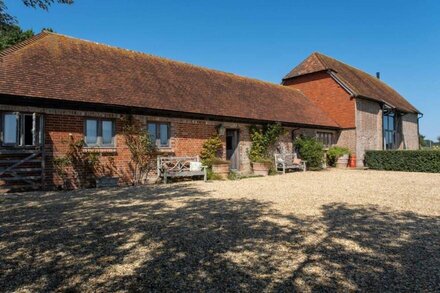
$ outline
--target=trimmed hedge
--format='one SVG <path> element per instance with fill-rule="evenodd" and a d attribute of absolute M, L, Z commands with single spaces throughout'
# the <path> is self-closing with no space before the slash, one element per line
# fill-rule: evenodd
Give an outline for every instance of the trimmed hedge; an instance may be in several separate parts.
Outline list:
<path fill-rule="evenodd" d="M 390 150 L 388 151 L 366 151 L 365 158 L 365 162 L 366 166 L 372 169 L 398 171 L 421 172 L 431 172 L 440 173 L 440 150 Z"/>

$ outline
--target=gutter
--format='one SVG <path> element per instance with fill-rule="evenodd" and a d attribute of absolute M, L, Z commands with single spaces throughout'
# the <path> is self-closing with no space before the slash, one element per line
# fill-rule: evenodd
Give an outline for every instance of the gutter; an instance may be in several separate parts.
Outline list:
<path fill-rule="evenodd" d="M 422 117 L 423 119 L 424 114 L 422 113 L 418 113 L 417 122 L 417 129 L 419 144 L 419 150 L 421 146 L 420 143 L 420 125 L 419 121 Z"/>

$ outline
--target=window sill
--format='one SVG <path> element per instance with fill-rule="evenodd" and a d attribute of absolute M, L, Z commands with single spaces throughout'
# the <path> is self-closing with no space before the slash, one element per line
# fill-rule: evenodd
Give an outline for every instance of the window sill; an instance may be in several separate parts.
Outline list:
<path fill-rule="evenodd" d="M 102 153 L 116 153 L 117 151 L 116 147 L 84 147 L 83 150 L 83 152 L 88 153 L 97 153 L 95 152 Z"/>
<path fill-rule="evenodd" d="M 165 154 L 174 153 L 173 149 L 170 147 L 158 147 L 157 149 L 157 153 L 160 154 Z"/>

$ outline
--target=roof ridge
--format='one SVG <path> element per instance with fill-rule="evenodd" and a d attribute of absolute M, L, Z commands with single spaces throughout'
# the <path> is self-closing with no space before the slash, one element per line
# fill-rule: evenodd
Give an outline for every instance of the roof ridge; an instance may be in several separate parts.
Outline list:
<path fill-rule="evenodd" d="M 326 62 L 320 57 L 322 56 L 326 56 L 326 55 L 319 53 L 321 52 L 313 52 L 312 55 L 314 55 L 318 60 L 321 64 L 322 65 L 323 65 L 326 70 L 330 69 L 330 68 Z"/>
<path fill-rule="evenodd" d="M 196 65 L 183 61 L 174 60 L 168 58 L 147 53 L 139 51 L 123 48 L 116 46 L 110 45 L 89 40 L 53 32 L 45 31 L 39 34 L 45 34 L 49 35 L 50 34 L 63 37 L 74 40 L 78 40 L 100 46 L 107 47 L 113 49 L 136 54 L 147 57 L 158 59 L 169 63 L 182 65 L 201 70 L 207 71 L 214 72 L 225 75 L 231 78 L 253 81 L 267 85 L 286 89 L 291 87 L 286 87 L 273 82 L 268 81 L 264 81 L 256 78 L 248 77 L 210 68 L 204 66 Z"/>
<path fill-rule="evenodd" d="M 25 40 L 5 49 L 1 51 L 0 52 L 0 58 L 2 58 L 11 53 L 19 50 L 45 37 L 50 33 L 46 31 L 43 31 Z"/>

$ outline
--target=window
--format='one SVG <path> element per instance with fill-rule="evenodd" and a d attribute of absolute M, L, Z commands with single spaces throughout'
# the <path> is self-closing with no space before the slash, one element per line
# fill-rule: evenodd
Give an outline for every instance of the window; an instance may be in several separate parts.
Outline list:
<path fill-rule="evenodd" d="M 6 114 L 2 117 L 4 117 L 3 122 L 3 144 L 6 145 L 14 145 L 18 144 L 18 116 L 15 114 Z"/>
<path fill-rule="evenodd" d="M 383 115 L 383 128 L 384 144 L 384 148 L 387 149 L 394 149 L 396 146 L 396 122 L 397 118 L 395 112 L 394 112 L 390 110 L 384 110 Z"/>
<path fill-rule="evenodd" d="M 170 124 L 168 123 L 148 123 L 147 129 L 152 141 L 155 142 L 156 146 L 160 148 L 161 147 L 170 147 Z"/>
<path fill-rule="evenodd" d="M 113 120 L 90 119 L 86 119 L 85 124 L 85 139 L 84 139 L 86 146 L 91 147 L 115 147 L 115 125 Z"/>
<path fill-rule="evenodd" d="M 317 132 L 317 140 L 321 142 L 326 147 L 330 147 L 332 144 L 333 146 L 333 133 L 329 132 Z"/>
<path fill-rule="evenodd" d="M 4 113 L 1 115 L 0 124 L 1 134 L 0 138 L 1 140 L 1 144 L 5 146 L 35 146 L 39 144 L 39 142 L 43 141 L 43 132 L 39 130 L 43 129 L 43 120 L 41 116 L 35 113 L 31 114 L 17 113 Z"/>

